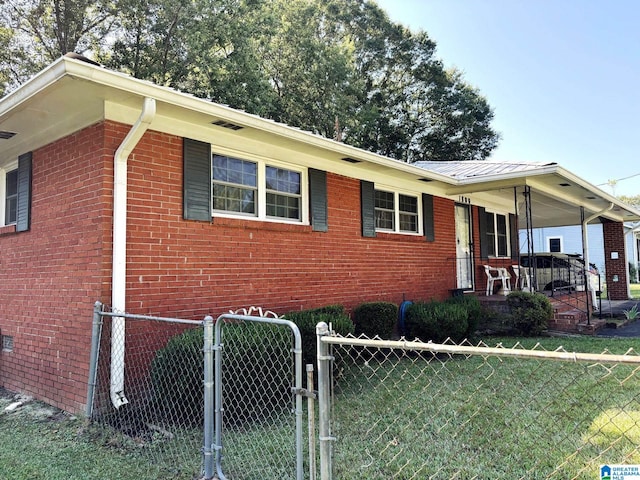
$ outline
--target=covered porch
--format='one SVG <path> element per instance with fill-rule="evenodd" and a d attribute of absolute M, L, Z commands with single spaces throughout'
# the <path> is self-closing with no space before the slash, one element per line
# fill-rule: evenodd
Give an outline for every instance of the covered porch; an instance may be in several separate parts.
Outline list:
<path fill-rule="evenodd" d="M 468 259 L 458 255 L 457 262 L 469 265 L 472 270 L 472 282 L 466 292 L 478 295 L 484 302 L 502 302 L 509 290 L 522 289 L 543 293 L 548 296 L 554 307 L 554 322 L 550 329 L 575 332 L 596 330 L 601 322 L 597 315 L 601 293 L 606 285 L 609 301 L 620 301 L 629 299 L 629 285 L 628 260 L 630 253 L 626 251 L 625 231 L 629 231 L 629 225 L 640 225 L 640 211 L 624 203 L 555 163 L 501 163 L 484 162 L 418 162 L 420 167 L 457 179 L 457 184 L 447 189 L 447 194 L 461 202 L 473 204 L 470 234 Z M 576 226 L 581 230 L 580 249 L 575 256 L 559 251 L 535 251 L 532 233 L 538 228 Z M 591 266 L 587 227 L 596 224 L 601 225 L 604 239 L 604 271 L 599 271 Z M 487 234 L 482 222 L 492 221 L 493 212 L 500 212 L 493 218 L 503 221 L 506 227 L 494 226 L 493 235 L 502 235 L 507 247 L 500 251 L 483 246 L 487 241 Z M 457 267 L 458 277 L 464 268 Z"/>

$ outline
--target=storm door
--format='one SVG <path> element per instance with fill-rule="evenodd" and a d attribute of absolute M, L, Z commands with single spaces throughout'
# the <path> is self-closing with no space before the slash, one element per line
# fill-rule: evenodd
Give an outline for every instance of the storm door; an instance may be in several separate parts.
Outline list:
<path fill-rule="evenodd" d="M 469 205 L 455 205 L 456 244 L 456 265 L 457 289 L 473 289 L 473 263 L 472 246 L 471 223 L 471 214 Z"/>

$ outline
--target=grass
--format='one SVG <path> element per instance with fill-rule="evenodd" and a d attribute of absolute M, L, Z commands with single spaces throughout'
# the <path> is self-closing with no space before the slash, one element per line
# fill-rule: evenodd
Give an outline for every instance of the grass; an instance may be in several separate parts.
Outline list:
<path fill-rule="evenodd" d="M 601 463 L 640 463 L 640 404 L 637 399 L 637 382 L 633 366 L 608 366 L 549 361 L 487 358 L 440 357 L 427 359 L 411 356 L 382 358 L 351 350 L 340 356 L 345 364 L 334 408 L 336 419 L 336 477 L 342 479 L 439 478 L 525 478 L 594 479 Z M 560 339 L 533 339 L 522 342 L 529 348 L 552 350 L 563 344 L 568 351 L 579 351 L 624 353 L 629 347 L 628 341 L 565 338 Z M 357 360 L 355 368 L 346 367 L 354 356 Z M 513 340 L 506 339 L 504 345 L 513 345 Z"/>
<path fill-rule="evenodd" d="M 597 466 L 603 463 L 640 463 L 640 406 L 637 388 L 638 378 L 633 366 L 586 365 L 580 363 L 469 357 L 421 357 L 414 355 L 384 357 L 381 353 L 336 350 L 339 381 L 334 404 L 335 464 L 334 479 L 489 478 L 526 478 L 585 479 L 596 478 Z M 105 427 L 88 427 L 83 420 L 34 402 L 12 413 L 2 411 L 11 399 L 0 397 L 0 479 L 137 479 L 194 479 L 201 459 L 198 451 L 186 458 L 148 454 L 148 448 L 135 440 Z M 257 427 L 229 433 L 225 444 L 229 478 L 294 478 L 291 445 L 282 452 L 279 438 L 291 438 L 291 424 L 285 422 L 268 431 Z M 522 339 L 523 348 L 553 350 L 562 345 L 568 351 L 625 353 L 631 346 L 640 351 L 638 339 L 607 339 L 588 337 Z M 487 341 L 491 345 L 512 346 L 516 340 L 506 338 Z M 196 429 L 189 433 L 197 441 L 202 433 Z"/>
<path fill-rule="evenodd" d="M 5 391 L 0 391 L 0 480 L 32 480 L 36 479 L 59 480 L 111 479 L 130 480 L 165 478 L 177 478 L 192 479 L 194 469 L 199 472 L 199 456 L 195 454 L 194 463 L 174 464 L 169 456 L 165 463 L 150 464 L 148 452 L 132 438 L 98 426 L 88 426 L 83 418 L 72 416 L 39 402 L 29 402 L 13 412 L 6 412 L 4 408 L 15 400 Z"/>

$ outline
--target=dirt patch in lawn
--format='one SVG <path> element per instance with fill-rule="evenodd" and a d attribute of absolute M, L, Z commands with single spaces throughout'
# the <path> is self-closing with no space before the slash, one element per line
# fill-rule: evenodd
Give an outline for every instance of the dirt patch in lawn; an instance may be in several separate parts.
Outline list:
<path fill-rule="evenodd" d="M 24 394 L 12 392 L 0 387 L 0 416 L 24 417 L 33 420 L 56 422 L 68 420 L 74 420 L 78 417 L 76 417 L 62 410 L 36 400 L 32 397 Z"/>

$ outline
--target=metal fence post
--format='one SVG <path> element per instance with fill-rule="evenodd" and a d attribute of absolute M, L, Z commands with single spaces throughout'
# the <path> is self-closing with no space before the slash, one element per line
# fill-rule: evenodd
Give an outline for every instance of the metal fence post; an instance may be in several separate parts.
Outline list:
<path fill-rule="evenodd" d="M 323 342 L 321 338 L 329 333 L 328 324 L 321 322 L 316 326 L 317 344 L 318 384 L 319 426 L 320 475 L 321 480 L 332 480 L 332 442 L 330 422 L 330 382 L 331 360 L 334 358 L 329 355 L 329 345 Z"/>
<path fill-rule="evenodd" d="M 316 480 L 316 457 L 315 424 L 315 403 L 313 395 L 308 395 L 308 406 L 309 449 L 309 480 Z M 306 364 L 307 380 L 307 390 L 312 393 L 314 389 L 314 368 L 313 364 Z"/>
<path fill-rule="evenodd" d="M 203 349 L 204 363 L 204 441 L 203 449 L 204 463 L 204 479 L 209 480 L 213 478 L 214 474 L 214 457 L 212 448 L 214 437 L 214 362 L 213 358 L 214 330 L 213 318 L 207 315 L 204 320 L 204 345 Z"/>
<path fill-rule="evenodd" d="M 93 406 L 96 383 L 97 383 L 97 370 L 102 320 L 101 312 L 102 308 L 102 302 L 96 301 L 94 305 L 92 327 L 92 334 L 88 386 L 87 393 L 86 418 L 91 419 L 93 412 Z"/>

